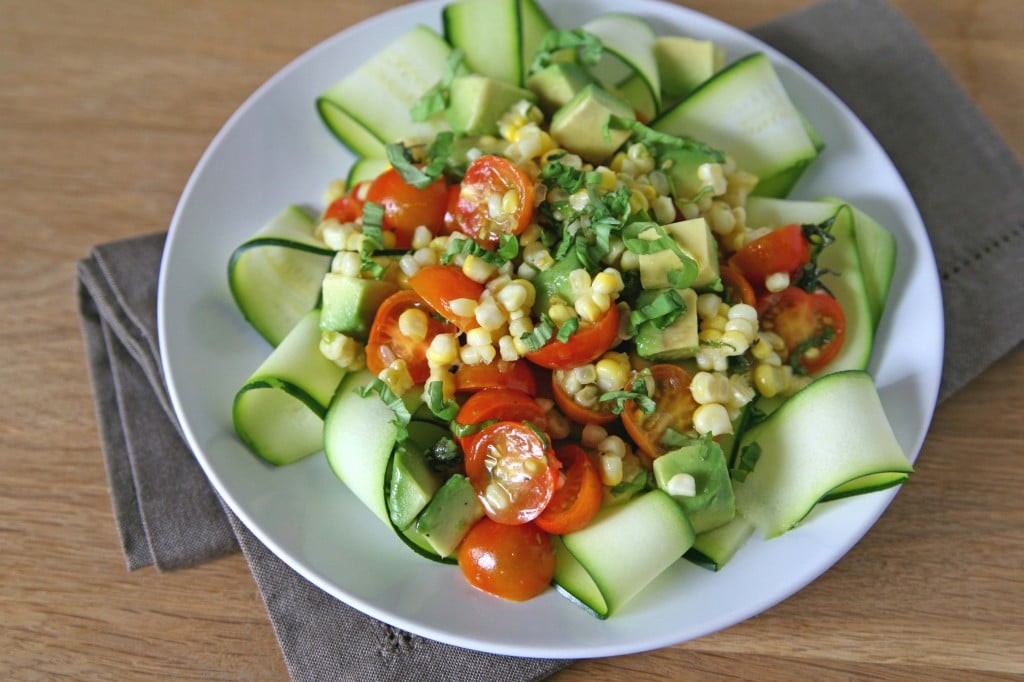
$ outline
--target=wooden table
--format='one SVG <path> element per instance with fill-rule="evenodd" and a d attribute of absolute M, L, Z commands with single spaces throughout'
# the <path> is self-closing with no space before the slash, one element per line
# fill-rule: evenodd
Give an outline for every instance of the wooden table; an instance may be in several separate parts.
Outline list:
<path fill-rule="evenodd" d="M 397 1 L 130 0 L 0 0 L 0 330 L 0 571 L 0 678 L 36 679 L 68 674 L 77 678 L 284 679 L 287 674 L 258 593 L 240 555 L 172 574 L 125 571 L 112 518 L 73 297 L 73 265 L 95 243 L 165 229 L 186 179 L 215 132 L 251 91 L 307 47 Z M 886 678 L 955 679 L 1024 674 L 1024 421 L 1019 417 L 1024 354 L 1016 351 L 938 409 L 916 473 L 875 528 L 834 568 L 801 592 L 756 618 L 696 641 L 645 654 L 577 663 L 557 679 L 759 679 Z M 1024 151 L 1024 9 L 1020 0 L 897 0 L 940 57 L 1020 156 Z M 689 5 L 739 26 L 749 26 L 809 3 L 805 0 L 696 0 Z"/>

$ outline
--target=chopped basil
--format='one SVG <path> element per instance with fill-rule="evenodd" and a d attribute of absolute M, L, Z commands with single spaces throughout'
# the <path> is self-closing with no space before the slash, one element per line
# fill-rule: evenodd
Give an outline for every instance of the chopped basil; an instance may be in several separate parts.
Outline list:
<path fill-rule="evenodd" d="M 457 402 L 453 400 L 445 400 L 443 396 L 443 386 L 442 382 L 437 380 L 428 382 L 427 388 L 428 406 L 432 413 L 438 418 L 448 422 L 452 421 L 458 412 L 459 406 Z"/>
<path fill-rule="evenodd" d="M 361 271 L 369 273 L 374 279 L 380 279 L 386 270 L 384 266 L 373 260 L 374 253 L 383 248 L 383 231 L 382 227 L 384 210 L 382 206 L 373 202 L 366 202 L 363 208 L 362 230 L 363 238 L 360 249 Z"/>
<path fill-rule="evenodd" d="M 730 475 L 732 479 L 742 483 L 750 472 L 752 472 L 761 454 L 761 448 L 758 443 L 753 442 L 742 448 L 739 454 L 739 460 L 736 466 L 730 470 Z"/>
<path fill-rule="evenodd" d="M 401 176 L 406 183 L 419 189 L 423 189 L 442 177 L 449 164 L 455 134 L 450 131 L 440 132 L 428 149 L 426 162 L 421 168 L 414 163 L 410 149 L 400 142 L 387 144 L 385 149 L 388 160 Z"/>
<path fill-rule="evenodd" d="M 719 151 L 705 144 L 691 138 L 673 135 L 655 130 L 636 120 L 612 115 L 607 122 L 606 134 L 610 135 L 610 129 L 627 130 L 632 133 L 631 140 L 645 145 L 655 151 L 659 149 L 683 149 L 699 151 L 711 157 L 714 162 L 721 163 L 725 162 L 725 156 Z"/>
<path fill-rule="evenodd" d="M 456 239 L 449 239 L 446 251 L 441 257 L 442 264 L 447 264 L 457 255 L 463 254 L 468 255 L 473 255 L 497 267 L 501 267 L 508 261 L 500 253 L 488 250 L 484 248 L 471 238 L 458 238 Z"/>
<path fill-rule="evenodd" d="M 473 424 L 462 424 L 456 421 L 452 421 L 451 426 L 451 430 L 454 435 L 459 438 L 464 438 L 474 434 L 498 422 L 498 419 L 493 419 Z"/>
<path fill-rule="evenodd" d="M 652 413 L 656 410 L 656 403 L 647 392 L 647 385 L 645 377 L 650 375 L 650 370 L 646 369 L 638 373 L 628 387 L 622 390 L 605 392 L 599 398 L 599 402 L 613 402 L 609 410 L 614 414 L 621 414 L 625 407 L 627 402 L 633 401 L 645 416 Z"/>
<path fill-rule="evenodd" d="M 517 257 L 519 250 L 519 243 L 518 236 L 513 234 L 501 233 L 499 236 L 499 245 L 497 250 L 497 254 L 507 261 L 510 261 Z"/>
<path fill-rule="evenodd" d="M 556 30 L 548 31 L 542 40 L 535 53 L 534 59 L 527 73 L 532 74 L 551 65 L 557 52 L 568 49 L 578 49 L 580 53 L 580 59 L 584 64 L 592 66 L 597 64 L 601 57 L 603 50 L 603 44 L 599 38 L 581 29 L 567 30 Z"/>
<path fill-rule="evenodd" d="M 566 320 L 558 329 L 557 340 L 563 343 L 567 343 L 572 335 L 578 331 L 580 322 L 579 317 L 573 317 Z"/>
<path fill-rule="evenodd" d="M 410 111 L 410 115 L 413 121 L 420 122 L 426 121 L 434 115 L 447 109 L 449 104 L 450 90 L 451 83 L 460 72 L 465 55 L 463 50 L 455 48 L 449 56 L 440 79 L 414 104 Z"/>
<path fill-rule="evenodd" d="M 676 321 L 679 317 L 687 312 L 687 305 L 676 289 L 666 289 L 657 295 L 650 303 L 632 311 L 629 317 L 629 331 L 631 335 L 635 335 L 642 324 L 649 321 L 659 330 L 664 330 Z"/>
<path fill-rule="evenodd" d="M 641 492 L 647 488 L 649 483 L 649 476 L 646 470 L 641 469 L 630 481 L 624 481 L 611 488 L 610 491 L 613 495 L 634 494 Z"/>
<path fill-rule="evenodd" d="M 411 419 L 411 415 L 402 399 L 393 392 L 383 380 L 376 378 L 357 392 L 360 396 L 367 397 L 375 393 L 391 409 L 396 418 L 391 422 L 396 426 L 397 432 L 396 441 L 401 442 L 408 438 L 407 426 Z"/>
<path fill-rule="evenodd" d="M 542 313 L 540 322 L 536 325 L 532 331 L 524 333 L 520 338 L 526 345 L 530 351 L 536 351 L 543 347 L 555 335 L 555 326 L 553 322 L 547 314 Z"/>

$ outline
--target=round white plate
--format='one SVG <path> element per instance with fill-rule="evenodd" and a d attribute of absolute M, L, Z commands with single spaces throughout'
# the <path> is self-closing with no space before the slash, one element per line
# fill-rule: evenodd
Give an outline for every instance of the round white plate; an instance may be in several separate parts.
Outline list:
<path fill-rule="evenodd" d="M 473 590 L 454 567 L 432 563 L 410 551 L 333 477 L 322 455 L 276 470 L 247 451 L 233 433 L 230 412 L 234 393 L 271 350 L 241 318 L 227 288 L 226 267 L 232 250 L 288 204 L 318 205 L 327 182 L 344 175 L 354 158 L 325 130 L 314 109 L 315 97 L 416 22 L 439 28 L 443 0 L 433 0 L 392 10 L 346 30 L 303 54 L 255 92 L 219 132 L 195 169 L 173 217 L 161 271 L 158 308 L 162 358 L 170 393 L 187 439 L 214 486 L 240 518 L 276 555 L 319 587 L 367 614 L 412 632 L 463 647 L 505 654 L 544 657 L 597 657 L 648 650 L 698 637 L 750 618 L 799 590 L 843 556 L 867 532 L 895 494 L 895 490 L 824 504 L 798 529 L 768 543 L 755 538 L 718 574 L 681 560 L 612 618 L 600 622 L 553 591 L 525 604 L 506 603 Z M 748 35 L 698 13 L 667 4 L 634 0 L 629 9 L 650 22 L 659 33 L 711 38 L 726 48 L 729 61 L 758 49 L 769 53 L 795 102 L 826 141 L 827 149 L 799 183 L 795 197 L 838 195 L 862 208 L 895 233 L 899 250 L 897 271 L 871 368 L 898 439 L 909 455 L 916 457 L 933 413 L 940 376 L 943 330 L 938 277 L 924 227 L 904 183 L 877 142 L 841 102 L 799 67 Z M 557 26 L 576 27 L 595 14 L 620 9 L 617 0 L 555 0 L 543 3 Z"/>

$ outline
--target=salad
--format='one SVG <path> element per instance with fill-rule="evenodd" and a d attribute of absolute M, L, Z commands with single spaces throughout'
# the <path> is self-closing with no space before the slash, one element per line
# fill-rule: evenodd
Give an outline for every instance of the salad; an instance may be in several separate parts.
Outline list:
<path fill-rule="evenodd" d="M 866 215 L 838 199 L 801 203 L 783 198 L 823 144 L 793 105 L 764 55 L 754 54 L 727 65 L 714 44 L 677 37 L 657 38 L 641 20 L 615 13 L 569 31 L 554 29 L 534 3 L 517 1 L 518 71 L 489 55 L 479 36 L 505 2 L 460 1 L 445 9 L 446 40 L 418 26 L 324 94 L 318 105 L 325 122 L 361 158 L 345 181 L 331 183 L 317 219 L 290 208 L 234 253 L 228 273 L 239 308 L 276 349 L 235 396 L 234 416 L 237 433 L 258 455 L 282 465 L 323 450 L 337 476 L 410 548 L 434 560 L 457 563 L 471 585 L 507 600 L 529 600 L 551 586 L 605 618 L 683 555 L 714 568 L 722 567 L 756 529 L 768 538 L 793 528 L 821 500 L 877 490 L 903 482 L 911 470 L 887 423 L 866 368 L 874 332 L 883 311 L 895 256 L 892 238 Z M 380 75 L 409 74 L 409 54 L 426 73 L 415 87 Z M 368 80 L 384 87 L 374 102 L 358 97 Z M 359 107 L 386 107 L 375 118 Z"/>

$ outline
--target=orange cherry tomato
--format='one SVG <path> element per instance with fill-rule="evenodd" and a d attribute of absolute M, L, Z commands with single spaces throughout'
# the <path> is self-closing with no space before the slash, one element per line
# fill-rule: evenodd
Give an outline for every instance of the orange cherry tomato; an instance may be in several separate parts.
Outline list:
<path fill-rule="evenodd" d="M 421 297 L 440 315 L 457 326 L 463 332 L 480 326 L 475 317 L 458 315 L 450 308 L 453 300 L 467 298 L 477 302 L 483 291 L 483 286 L 471 279 L 458 267 L 446 265 L 433 265 L 421 268 L 409 278 L 409 286 Z"/>
<path fill-rule="evenodd" d="M 415 228 L 421 225 L 425 226 L 436 234 L 442 231 L 444 224 L 444 216 L 448 199 L 448 189 L 444 179 L 438 179 L 422 190 L 406 183 L 396 169 L 390 167 L 373 181 L 366 195 L 366 201 L 380 204 L 384 210 L 382 229 L 395 232 L 397 248 L 410 248 Z"/>
<path fill-rule="evenodd" d="M 398 292 L 387 298 L 377 311 L 369 333 L 366 349 L 366 364 L 370 371 L 377 374 L 397 359 L 402 359 L 406 362 L 409 373 L 415 383 L 422 384 L 429 378 L 429 368 L 426 357 L 426 351 L 432 338 L 441 333 L 457 333 L 454 326 L 436 319 L 431 313 L 431 307 L 413 291 L 406 290 Z M 421 310 L 426 314 L 428 321 L 427 335 L 425 341 L 411 338 L 402 333 L 399 327 L 398 320 L 402 313 L 412 307 Z"/>
<path fill-rule="evenodd" d="M 598 320 L 591 324 L 581 324 L 578 330 L 565 342 L 560 341 L 554 337 L 538 350 L 527 353 L 526 359 L 548 369 L 568 369 L 592 362 L 613 346 L 617 340 L 619 327 L 619 316 L 618 307 L 614 305 Z"/>
<path fill-rule="evenodd" d="M 557 449 L 556 454 L 562 465 L 565 478 L 564 482 L 556 491 L 545 509 L 535 521 L 537 526 L 548 533 L 557 534 L 565 534 L 579 530 L 588 525 L 600 508 L 603 497 L 603 488 L 600 474 L 593 460 L 581 447 L 570 444 Z"/>
<path fill-rule="evenodd" d="M 531 523 L 516 525 L 499 524 L 486 517 L 475 523 L 461 543 L 458 552 L 458 563 L 463 574 L 469 583 L 482 591 L 511 601 L 524 601 L 539 595 L 547 589 L 554 577 L 555 557 L 550 537 Z"/>
<path fill-rule="evenodd" d="M 534 520 L 549 503 L 557 485 L 560 464 L 550 447 L 548 436 L 521 422 L 501 421 L 484 428 L 470 440 L 465 441 L 464 460 L 466 472 L 488 517 L 502 524 L 521 524 Z"/>
<path fill-rule="evenodd" d="M 789 355 L 788 362 L 798 371 L 805 373 L 816 373 L 833 360 L 839 352 L 845 340 L 846 322 L 842 308 L 833 297 L 822 291 L 810 293 L 796 287 L 790 287 L 779 292 L 766 295 L 759 301 L 758 312 L 760 329 L 777 333 L 785 342 Z"/>
<path fill-rule="evenodd" d="M 534 187 L 532 181 L 519 166 L 505 158 L 491 155 L 483 155 L 471 162 L 462 180 L 459 195 L 454 208 L 454 223 L 461 231 L 482 243 L 498 243 L 501 234 L 521 234 L 530 223 L 534 205 Z M 493 203 L 501 208 L 496 219 L 491 209 Z M 511 210 L 507 210 L 506 203 L 512 203 Z M 511 197 L 515 200 L 510 202 L 505 197 Z"/>
<path fill-rule="evenodd" d="M 727 266 L 720 266 L 720 278 L 724 286 L 723 299 L 731 305 L 742 303 L 752 306 L 756 306 L 756 295 L 753 288 L 747 279 L 739 271 Z"/>
<path fill-rule="evenodd" d="M 506 388 L 516 390 L 533 396 L 537 395 L 537 384 L 535 376 L 529 363 L 522 361 L 507 361 L 497 360 L 489 364 L 467 365 L 460 365 L 454 375 L 455 389 L 457 393 L 475 392 L 487 388 Z"/>
<path fill-rule="evenodd" d="M 764 290 L 766 277 L 779 272 L 793 273 L 810 261 L 810 245 L 804 237 L 801 225 L 791 224 L 774 230 L 740 248 L 729 260 L 729 265 L 741 272 L 755 289 Z"/>
<path fill-rule="evenodd" d="M 362 216 L 368 182 L 364 182 L 356 185 L 349 192 L 334 200 L 325 211 L 323 216 L 323 220 L 334 219 L 341 223 L 352 222 Z"/>
<path fill-rule="evenodd" d="M 547 431 L 547 418 L 545 413 L 529 393 L 509 388 L 486 388 L 472 394 L 462 405 L 454 421 L 456 425 L 467 426 L 494 420 L 503 421 L 529 421 L 543 431 Z M 456 437 L 461 446 L 465 449 L 476 434 L 466 437 Z"/>
<path fill-rule="evenodd" d="M 450 185 L 448 189 L 446 208 L 444 216 L 442 234 L 450 234 L 461 231 L 456 218 L 457 207 L 462 185 Z"/>
<path fill-rule="evenodd" d="M 652 397 L 657 409 L 651 414 L 644 414 L 635 401 L 628 401 L 622 413 L 622 423 L 638 448 L 651 458 L 656 458 L 669 450 L 660 443 L 668 428 L 684 434 L 692 430 L 693 414 L 698 406 L 690 391 L 691 376 L 686 370 L 674 364 L 657 364 L 650 367 L 651 375 L 655 385 Z"/>
<path fill-rule="evenodd" d="M 574 396 L 570 394 L 566 388 L 565 383 L 567 376 L 572 370 L 555 370 L 552 374 L 552 394 L 554 400 L 563 414 L 574 422 L 582 424 L 606 424 L 618 418 L 616 414 L 610 411 L 610 405 L 599 403 L 592 407 L 586 407 L 577 402 Z"/>

